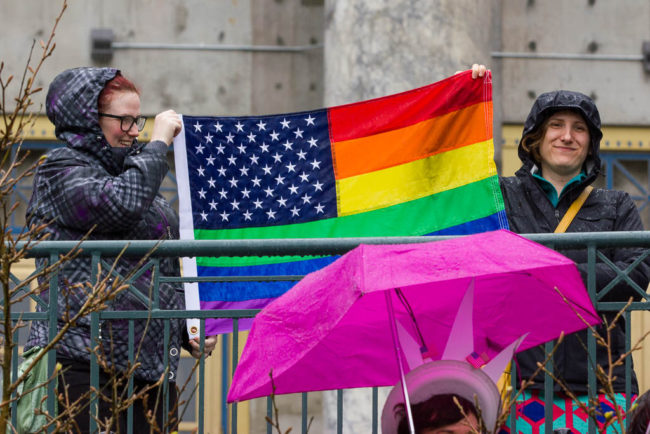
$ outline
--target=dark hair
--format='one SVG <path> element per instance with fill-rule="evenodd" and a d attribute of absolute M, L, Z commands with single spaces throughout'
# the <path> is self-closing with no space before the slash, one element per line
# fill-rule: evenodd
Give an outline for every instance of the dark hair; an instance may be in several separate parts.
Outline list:
<path fill-rule="evenodd" d="M 473 404 L 463 397 L 453 394 L 442 394 L 440 395 L 435 395 L 425 401 L 411 405 L 414 425 L 417 434 L 422 430 L 429 429 L 436 429 L 459 422 L 466 416 L 472 415 L 477 416 L 477 412 Z M 405 405 L 402 402 L 394 407 L 395 414 L 400 420 L 398 427 L 397 434 L 409 434 L 409 428 Z M 454 398 L 458 400 L 458 405 L 455 401 Z"/>
<path fill-rule="evenodd" d="M 130 80 L 125 77 L 118 71 L 115 77 L 106 83 L 98 98 L 98 108 L 99 112 L 105 111 L 112 100 L 115 93 L 120 92 L 133 92 L 140 95 L 140 90 Z"/>
<path fill-rule="evenodd" d="M 540 127 L 525 136 L 521 140 L 521 145 L 524 150 L 532 157 L 536 164 L 540 165 L 541 161 L 540 147 L 546 132 L 548 121 L 548 117 Z"/>
<path fill-rule="evenodd" d="M 650 391 L 647 391 L 638 397 L 634 404 L 633 409 L 630 415 L 628 415 L 629 419 L 629 424 L 627 432 L 629 434 L 645 434 L 645 433 L 650 422 Z"/>

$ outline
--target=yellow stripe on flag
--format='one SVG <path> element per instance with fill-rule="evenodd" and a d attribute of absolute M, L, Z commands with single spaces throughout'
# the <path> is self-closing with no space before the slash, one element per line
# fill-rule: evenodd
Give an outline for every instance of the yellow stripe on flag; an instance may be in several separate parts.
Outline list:
<path fill-rule="evenodd" d="M 397 166 L 365 174 L 337 180 L 338 216 L 350 215 L 382 208 L 417 199 L 472 183 L 497 174 L 493 158 L 493 146 L 492 139 Z"/>

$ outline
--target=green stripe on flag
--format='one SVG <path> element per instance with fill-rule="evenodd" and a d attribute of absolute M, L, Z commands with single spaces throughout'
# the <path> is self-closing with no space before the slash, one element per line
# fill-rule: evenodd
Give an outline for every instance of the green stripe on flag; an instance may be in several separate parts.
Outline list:
<path fill-rule="evenodd" d="M 325 238 L 415 236 L 427 234 L 489 216 L 504 209 L 503 199 L 499 193 L 498 176 L 493 176 L 470 184 L 416 200 L 373 211 L 341 217 L 321 220 L 298 224 L 221 230 L 194 230 L 195 239 L 271 239 L 294 238 Z M 225 267 L 268 264 L 308 259 L 316 256 L 285 256 L 281 257 L 197 257 L 197 265 Z M 445 208 L 455 212 L 444 212 Z"/>

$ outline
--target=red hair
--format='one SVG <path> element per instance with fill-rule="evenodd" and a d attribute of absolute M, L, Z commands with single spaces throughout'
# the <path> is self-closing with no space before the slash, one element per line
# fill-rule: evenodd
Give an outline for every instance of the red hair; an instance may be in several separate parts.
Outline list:
<path fill-rule="evenodd" d="M 103 112 L 109 105 L 115 93 L 122 92 L 133 92 L 140 96 L 140 90 L 129 80 L 119 72 L 114 78 L 107 82 L 100 94 L 98 100 L 98 108 L 100 112 Z"/>

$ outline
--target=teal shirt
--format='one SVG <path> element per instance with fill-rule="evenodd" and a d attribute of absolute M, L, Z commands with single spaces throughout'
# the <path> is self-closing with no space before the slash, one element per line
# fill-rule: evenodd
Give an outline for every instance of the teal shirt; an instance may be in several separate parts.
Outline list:
<path fill-rule="evenodd" d="M 532 173 L 533 177 L 537 180 L 540 186 L 545 193 L 547 197 L 554 207 L 557 207 L 560 197 L 564 191 L 572 185 L 578 183 L 582 181 L 586 178 L 586 173 L 583 171 L 578 175 L 571 179 L 564 187 L 562 191 L 559 196 L 553 185 L 539 174 L 537 173 Z"/>

